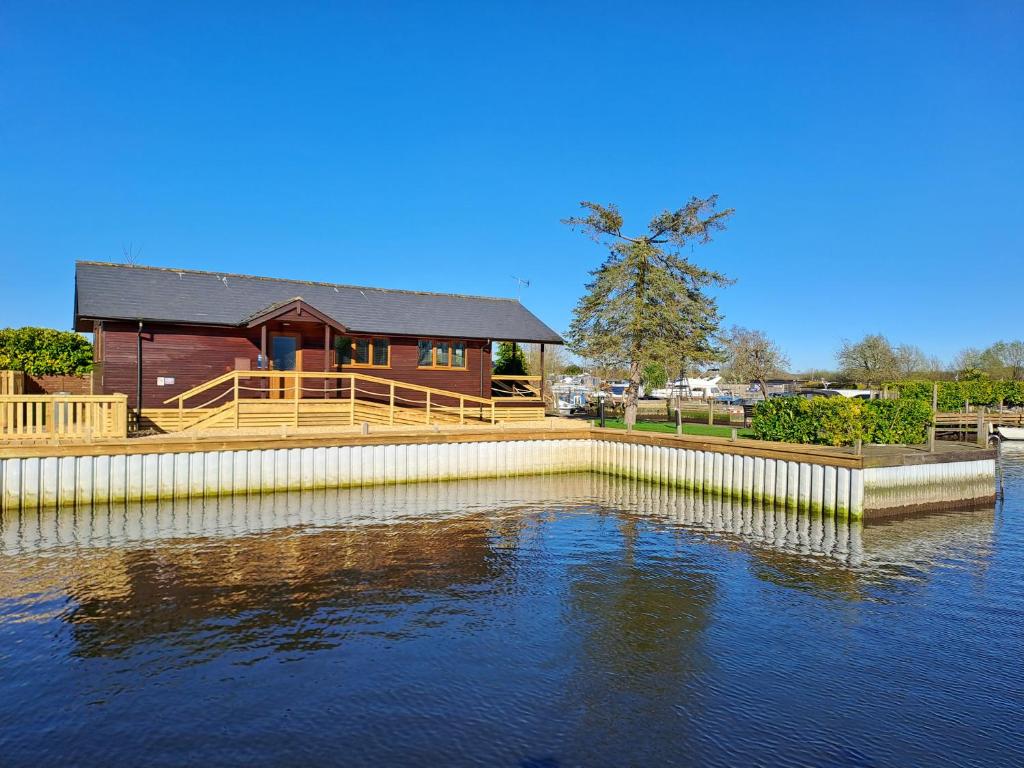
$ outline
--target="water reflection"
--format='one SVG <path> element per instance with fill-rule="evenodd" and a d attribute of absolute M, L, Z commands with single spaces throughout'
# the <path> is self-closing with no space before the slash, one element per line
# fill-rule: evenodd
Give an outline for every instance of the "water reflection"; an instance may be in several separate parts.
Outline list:
<path fill-rule="evenodd" d="M 60 590 L 71 599 L 61 618 L 71 626 L 79 654 L 115 653 L 148 637 L 230 619 L 233 643 L 247 644 L 249 630 L 300 623 L 304 617 L 319 613 L 316 632 L 301 630 L 275 638 L 275 643 L 310 649 L 337 641 L 361 604 L 374 606 L 357 619 L 383 633 L 418 631 L 417 622 L 390 627 L 396 608 L 439 596 L 455 599 L 480 587 L 492 592 L 512 589 L 523 555 L 533 549 L 522 537 L 544 538 L 538 531 L 555 515 L 598 515 L 613 525 L 616 545 L 608 555 L 570 564 L 573 609 L 595 616 L 595 637 L 613 636 L 634 647 L 634 628 L 668 639 L 686 635 L 701 627 L 715 586 L 679 549 L 654 572 L 634 567 L 635 550 L 644 525 L 748 551 L 754 575 L 779 585 L 863 599 L 865 583 L 920 574 L 937 561 L 983 562 L 992 545 L 994 510 L 941 514 L 869 524 L 818 514 L 803 514 L 603 476 L 564 476 L 491 480 L 98 507 L 70 511 L 11 513 L 1 521 L 0 597 Z M 592 532 L 562 543 L 562 555 L 593 544 Z M 601 663 L 612 667 L 624 656 L 605 644 Z M 648 589 L 647 579 L 658 579 L 658 590 Z"/>
<path fill-rule="evenodd" d="M 849 762 L 834 741 L 790 737 L 813 730 L 849 736 L 859 722 L 870 723 L 892 680 L 875 674 L 922 636 L 922 626 L 945 621 L 957 642 L 926 663 L 904 662 L 907 685 L 937 668 L 950 680 L 967 672 L 958 649 L 973 638 L 955 634 L 1006 608 L 948 583 L 949 574 L 985 575 L 997 548 L 995 511 L 951 513 L 871 524 L 768 508 L 595 475 L 567 475 L 217 499 L 8 514 L 0 523 L 0 719 L 12 725 L 0 738 L 7 764 L 60 763 L 72 743 L 79 764 L 425 764 L 616 765 L 693 761 L 744 765 L 766 754 L 808 764 Z M 945 577 L 939 614 L 875 615 L 914 596 L 912 590 Z M 957 704 L 947 697 L 924 701 L 918 714 L 904 691 L 898 714 L 922 723 Z M 858 749 L 894 750 L 892 735 L 874 726 L 858 731 Z M 993 709 L 1000 680 L 980 686 L 971 682 Z M 832 722 L 819 694 L 844 701 Z M 869 642 L 855 634 L 860 623 L 870 627 Z M 918 764 L 920 753 L 908 752 L 902 764 Z M 1003 719 L 1017 710 L 998 701 Z M 820 652 L 856 646 L 857 653 Z"/>

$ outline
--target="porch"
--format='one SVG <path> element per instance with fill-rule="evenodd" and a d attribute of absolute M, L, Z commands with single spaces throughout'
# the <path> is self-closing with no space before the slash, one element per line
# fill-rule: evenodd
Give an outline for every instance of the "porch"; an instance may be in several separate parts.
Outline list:
<path fill-rule="evenodd" d="M 162 408 L 142 409 L 141 426 L 165 432 L 200 431 L 227 431 L 242 432 L 278 427 L 328 429 L 366 424 L 396 426 L 476 425 L 539 421 L 545 417 L 539 377 L 497 377 L 499 393 L 484 397 L 355 372 L 323 372 L 256 370 L 234 370 L 165 401 Z"/>

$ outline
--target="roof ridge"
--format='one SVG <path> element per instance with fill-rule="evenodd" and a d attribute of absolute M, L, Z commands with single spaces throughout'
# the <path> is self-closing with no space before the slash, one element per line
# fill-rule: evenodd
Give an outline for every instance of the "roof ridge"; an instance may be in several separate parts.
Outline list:
<path fill-rule="evenodd" d="M 516 303 L 521 304 L 518 299 L 507 297 L 497 297 L 471 294 L 449 293 L 392 288 L 385 288 L 319 281 L 302 280 L 206 270 L 138 265 L 98 261 L 76 260 L 76 267 L 81 265 L 157 271 L 212 276 L 223 278 L 237 278 L 282 283 L 339 288 L 419 295 L 464 298 Z"/>

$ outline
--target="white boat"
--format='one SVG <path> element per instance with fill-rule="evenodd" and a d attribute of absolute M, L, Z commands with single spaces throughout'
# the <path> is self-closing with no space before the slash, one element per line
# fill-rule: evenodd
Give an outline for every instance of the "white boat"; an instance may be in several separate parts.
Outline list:
<path fill-rule="evenodd" d="M 711 378 L 694 377 L 679 379 L 668 383 L 667 387 L 653 390 L 650 395 L 658 399 L 669 399 L 677 397 L 704 399 L 720 396 L 725 393 L 717 386 L 722 376 L 715 376 Z"/>
<path fill-rule="evenodd" d="M 1000 426 L 996 428 L 996 430 L 1000 437 L 1005 440 L 1018 441 L 1024 441 L 1024 427 L 1016 427 Z"/>

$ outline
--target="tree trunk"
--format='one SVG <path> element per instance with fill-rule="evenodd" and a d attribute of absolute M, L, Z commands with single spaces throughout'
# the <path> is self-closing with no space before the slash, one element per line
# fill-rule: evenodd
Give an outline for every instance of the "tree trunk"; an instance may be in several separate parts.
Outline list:
<path fill-rule="evenodd" d="M 768 392 L 766 382 L 762 379 L 758 379 L 757 382 L 760 387 L 763 400 L 768 400 Z"/>
<path fill-rule="evenodd" d="M 630 363 L 630 371 L 629 384 L 624 393 L 624 405 L 625 409 L 624 420 L 627 428 L 634 426 L 636 422 L 637 404 L 642 376 L 640 364 L 637 360 Z"/>

